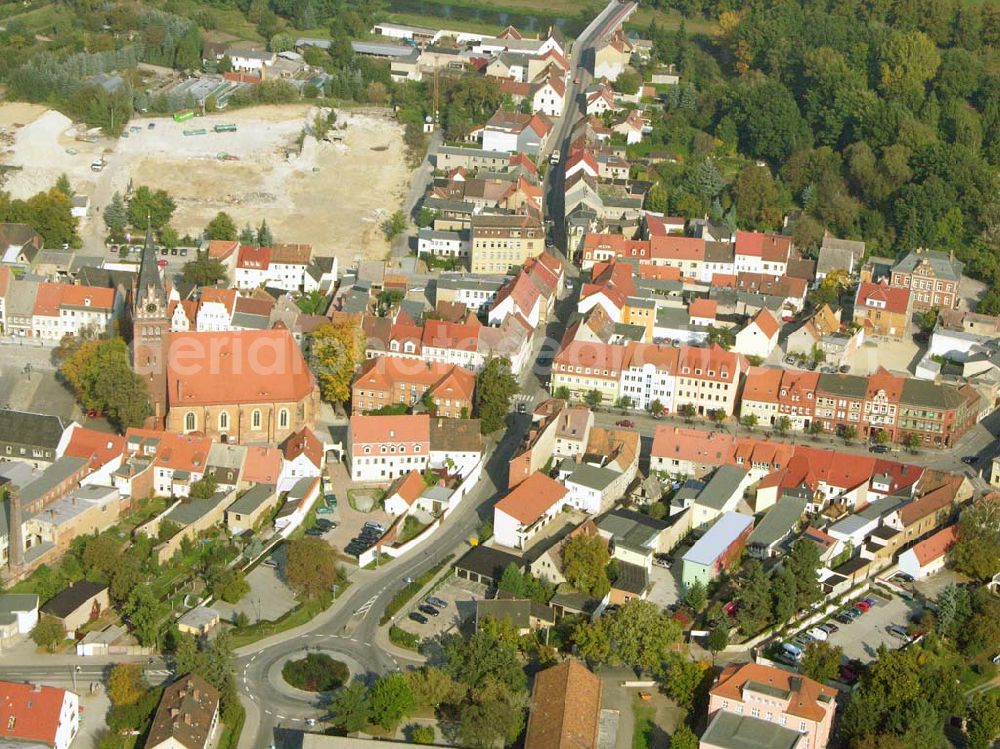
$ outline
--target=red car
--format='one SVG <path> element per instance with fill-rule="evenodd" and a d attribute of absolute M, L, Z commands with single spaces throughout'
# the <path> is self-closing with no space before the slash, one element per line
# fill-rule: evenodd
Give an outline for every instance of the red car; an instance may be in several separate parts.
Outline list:
<path fill-rule="evenodd" d="M 627 428 L 631 428 L 635 427 L 635 422 L 628 420 L 621 420 L 616 422 L 616 426 Z"/>
<path fill-rule="evenodd" d="M 862 612 L 866 612 L 872 607 L 865 601 L 860 601 L 854 604 L 854 608 L 855 608 Z"/>
<path fill-rule="evenodd" d="M 735 601 L 730 601 L 723 606 L 723 610 L 726 615 L 731 618 L 734 617 L 737 612 L 738 608 L 738 603 Z"/>

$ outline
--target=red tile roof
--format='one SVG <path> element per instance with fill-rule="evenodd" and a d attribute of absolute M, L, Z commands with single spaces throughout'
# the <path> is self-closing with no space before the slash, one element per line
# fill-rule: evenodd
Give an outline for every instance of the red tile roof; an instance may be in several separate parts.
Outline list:
<path fill-rule="evenodd" d="M 589 376 L 598 377 L 603 377 L 617 381 L 621 370 L 628 366 L 629 349 L 627 347 L 589 341 L 572 341 L 562 348 L 555 358 L 556 366 L 573 367 L 579 367 L 592 370 Z"/>
<path fill-rule="evenodd" d="M 56 734 L 59 727 L 61 711 L 66 694 L 66 690 L 60 688 L 23 683 L 17 683 L 2 681 L 0 685 L 0 738 L 15 742 L 19 741 L 41 743 L 54 746 L 56 742 Z"/>
<path fill-rule="evenodd" d="M 59 316 L 60 309 L 70 307 L 80 309 L 89 308 L 109 312 L 114 308 L 115 289 L 44 282 L 39 284 L 33 310 L 33 315 L 48 316 Z"/>
<path fill-rule="evenodd" d="M 752 321 L 768 339 L 775 337 L 780 330 L 780 325 L 771 313 L 765 308 L 761 308 Z"/>
<path fill-rule="evenodd" d="M 116 434 L 102 432 L 84 427 L 78 427 L 73 430 L 70 440 L 65 449 L 64 455 L 88 460 L 91 468 L 95 470 L 105 465 L 113 459 L 122 455 L 125 443 L 124 437 Z"/>
<path fill-rule="evenodd" d="M 210 258 L 216 259 L 222 261 L 226 259 L 239 249 L 239 242 L 236 240 L 212 240 L 208 242 L 207 253 Z"/>
<path fill-rule="evenodd" d="M 736 231 L 735 251 L 737 255 L 761 257 L 765 261 L 787 261 L 791 250 L 792 238 L 783 236 L 756 232 Z"/>
<path fill-rule="evenodd" d="M 717 466 L 734 463 L 733 456 L 736 440 L 726 432 L 712 432 L 691 428 L 660 425 L 656 430 L 650 454 L 653 457 Z"/>
<path fill-rule="evenodd" d="M 430 417 L 426 414 L 412 415 L 375 416 L 355 415 L 350 418 L 350 433 L 354 454 L 362 454 L 356 449 L 362 446 L 389 443 L 408 443 L 408 450 L 412 451 L 413 446 L 420 445 L 420 451 L 427 455 L 429 449 L 430 431 Z"/>
<path fill-rule="evenodd" d="M 315 381 L 300 349 L 288 329 L 273 329 L 260 331 L 196 332 L 171 333 L 167 371 L 168 400 L 171 408 L 192 405 L 281 402 L 297 402 L 307 397 L 315 388 Z"/>
<path fill-rule="evenodd" d="M 313 431 L 307 427 L 304 427 L 287 438 L 282 449 L 285 460 L 293 461 L 301 455 L 305 455 L 312 464 L 318 467 L 322 466 L 324 450 L 323 445 Z"/>
<path fill-rule="evenodd" d="M 922 567 L 946 554 L 958 541 L 958 530 L 957 525 L 952 525 L 937 532 L 914 546 L 913 550 L 918 562 Z"/>
<path fill-rule="evenodd" d="M 131 448 L 139 441 L 155 445 L 155 452 L 151 457 L 155 465 L 168 469 L 200 473 L 205 471 L 209 451 L 213 442 L 211 438 L 198 434 L 181 435 L 149 429 L 129 428 L 125 436 L 126 445 Z M 139 454 L 148 455 L 140 449 Z"/>
<path fill-rule="evenodd" d="M 786 692 L 790 696 L 787 713 L 814 721 L 822 721 L 828 713 L 835 710 L 836 690 L 821 684 L 808 677 L 773 667 L 754 663 L 734 663 L 724 667 L 715 686 L 711 690 L 711 695 L 729 699 L 743 703 L 743 688 L 753 689 L 754 684 Z"/>
<path fill-rule="evenodd" d="M 248 245 L 241 245 L 239 249 L 239 253 L 236 267 L 250 269 L 268 269 L 271 259 L 271 248 L 267 247 L 256 247 Z"/>
<path fill-rule="evenodd" d="M 891 287 L 884 283 L 875 283 L 862 281 L 859 285 L 857 292 L 855 304 L 855 310 L 870 307 L 869 300 L 883 303 L 873 308 L 884 309 L 889 312 L 900 314 L 905 314 L 909 306 L 910 290 L 905 288 Z"/>
<path fill-rule="evenodd" d="M 690 304 L 688 308 L 689 317 L 709 319 L 716 319 L 718 304 L 716 300 L 704 298 L 696 298 Z"/>
<path fill-rule="evenodd" d="M 705 256 L 705 239 L 686 237 L 678 235 L 663 235 L 661 236 L 653 236 L 650 240 L 652 259 L 663 259 L 693 261 L 703 261 Z"/>
<path fill-rule="evenodd" d="M 210 303 L 215 304 L 220 304 L 225 307 L 227 313 L 231 316 L 234 311 L 238 296 L 238 292 L 234 289 L 223 289 L 208 287 L 201 289 L 201 303 L 206 304 Z"/>
<path fill-rule="evenodd" d="M 242 476 L 242 480 L 251 484 L 258 483 L 277 484 L 281 471 L 283 459 L 281 451 L 277 448 L 252 446 L 248 448 Z"/>
<path fill-rule="evenodd" d="M 426 487 L 422 474 L 418 470 L 413 470 L 404 476 L 399 478 L 389 489 L 386 494 L 386 498 L 398 495 L 410 506 L 421 496 Z"/>
<path fill-rule="evenodd" d="M 566 496 L 567 490 L 563 485 L 541 472 L 534 472 L 496 504 L 495 508 L 514 518 L 524 525 L 529 525 Z"/>
<path fill-rule="evenodd" d="M 602 681 L 579 661 L 570 659 L 538 673 L 533 688 L 530 713 L 524 745 L 525 749 L 597 749 L 601 707 Z"/>
<path fill-rule="evenodd" d="M 680 347 L 680 357 L 679 366 L 681 375 L 706 380 L 731 383 L 736 381 L 740 370 L 746 368 L 745 360 L 742 356 L 734 352 L 727 351 L 717 344 L 709 348 L 686 346 Z"/>

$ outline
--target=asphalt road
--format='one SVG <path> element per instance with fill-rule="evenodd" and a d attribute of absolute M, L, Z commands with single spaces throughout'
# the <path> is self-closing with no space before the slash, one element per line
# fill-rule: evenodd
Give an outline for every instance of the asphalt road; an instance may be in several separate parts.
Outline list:
<path fill-rule="evenodd" d="M 402 557 L 376 570 L 361 570 L 354 576 L 352 585 L 336 604 L 303 626 L 240 650 L 237 655 L 237 677 L 248 715 L 240 747 L 266 748 L 281 740 L 280 728 L 302 728 L 307 718 L 323 718 L 326 711 L 320 699 L 303 693 L 296 693 L 281 682 L 280 669 L 286 660 L 309 649 L 319 649 L 343 660 L 352 668 L 352 675 L 366 680 L 410 664 L 375 645 L 379 619 L 394 594 L 405 585 L 406 578 L 417 578 L 451 552 L 457 557 L 467 549 L 467 539 L 474 534 L 482 518 L 492 518 L 492 508 L 499 494 L 505 490 L 508 463 L 530 422 L 529 417 L 511 415 L 511 425 L 489 456 L 484 476 L 428 544 L 426 550 Z"/>

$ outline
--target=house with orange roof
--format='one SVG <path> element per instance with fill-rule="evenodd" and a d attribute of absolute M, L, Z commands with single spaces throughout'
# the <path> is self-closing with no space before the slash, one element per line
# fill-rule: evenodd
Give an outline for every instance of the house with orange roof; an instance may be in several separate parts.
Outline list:
<path fill-rule="evenodd" d="M 633 277 L 633 270 L 630 264 L 613 260 L 596 262 L 592 268 L 591 281 L 582 285 L 576 309 L 583 315 L 599 304 L 613 321 L 621 323 L 623 311 L 629 298 L 636 293 L 636 286 Z"/>
<path fill-rule="evenodd" d="M 777 345 L 781 326 L 772 313 L 767 308 L 761 308 L 753 318 L 740 330 L 735 333 L 735 343 L 732 347 L 732 350 L 745 356 L 755 356 L 765 360 L 774 350 Z"/>
<path fill-rule="evenodd" d="M 278 491 L 286 491 L 299 480 L 303 478 L 313 478 L 322 476 L 325 462 L 325 446 L 309 427 L 304 426 L 285 440 L 280 447 L 283 458 L 281 477 L 278 486 Z"/>
<path fill-rule="evenodd" d="M 550 379 L 550 392 L 555 393 L 560 387 L 566 387 L 574 399 L 581 400 L 592 390 L 601 394 L 604 403 L 615 403 L 619 397 L 621 372 L 628 367 L 630 352 L 628 347 L 584 340 L 573 340 L 564 345 L 554 358 Z"/>
<path fill-rule="evenodd" d="M 86 428 L 74 422 L 67 429 L 68 437 L 61 455 L 87 460 L 91 472 L 79 482 L 84 486 L 95 484 L 106 486 L 112 485 L 112 475 L 121 465 L 123 458 L 125 439 L 119 435 Z"/>
<path fill-rule="evenodd" d="M 578 660 L 570 659 L 539 672 L 535 678 L 524 745 L 525 749 L 596 749 L 599 745 L 599 734 L 602 699 L 602 681 Z"/>
<path fill-rule="evenodd" d="M 549 75 L 543 80 L 533 86 L 532 97 L 532 111 L 539 112 L 549 117 L 556 118 L 561 116 L 563 111 L 566 88 L 565 79 L 562 73 L 550 69 Z"/>
<path fill-rule="evenodd" d="M 565 401 L 550 398 L 538 405 L 532 413 L 532 423 L 509 463 L 507 487 L 512 488 L 532 474 L 543 469 L 555 453 L 556 435 L 566 407 Z"/>
<path fill-rule="evenodd" d="M 547 316 L 550 299 L 554 299 L 554 295 L 548 298 L 543 298 L 541 291 L 526 273 L 520 271 L 500 289 L 491 304 L 488 316 L 488 322 L 492 325 L 499 325 L 508 315 L 518 314 L 530 324 L 534 330 Z"/>
<path fill-rule="evenodd" d="M 746 231 L 736 231 L 734 262 L 736 274 L 747 272 L 781 277 L 785 275 L 789 261 L 795 259 L 798 255 L 794 252 L 792 239 L 788 236 Z"/>
<path fill-rule="evenodd" d="M 912 312 L 912 296 L 909 288 L 889 286 L 885 281 L 878 283 L 862 281 L 859 285 L 855 296 L 853 318 L 855 323 L 865 328 L 867 334 L 901 340 L 906 336 Z"/>
<path fill-rule="evenodd" d="M 690 279 L 699 279 L 701 275 L 701 268 L 705 258 L 705 240 L 697 238 L 669 234 L 653 236 L 650 240 L 650 248 L 651 262 L 655 265 L 679 268 L 683 277 Z"/>
<path fill-rule="evenodd" d="M 938 531 L 929 537 L 903 552 L 899 557 L 899 569 L 917 580 L 925 578 L 943 569 L 947 560 L 947 552 L 957 543 L 959 535 L 957 525 L 952 525 Z"/>
<path fill-rule="evenodd" d="M 414 470 L 424 470 L 430 459 L 430 418 L 427 414 L 397 416 L 351 416 L 348 429 L 348 467 L 352 481 L 388 483 Z"/>
<path fill-rule="evenodd" d="M 68 749 L 80 728 L 80 708 L 78 695 L 68 690 L 39 684 L 2 681 L 0 685 L 0 735 L 9 745 L 46 746 L 55 749 Z"/>
<path fill-rule="evenodd" d="M 123 303 L 115 289 L 43 282 L 38 285 L 31 317 L 31 336 L 47 340 L 60 340 L 67 334 L 78 336 L 87 334 L 100 335 L 112 332 L 115 319 L 119 316 Z"/>
<path fill-rule="evenodd" d="M 198 308 L 198 301 L 194 299 L 181 300 L 177 299 L 169 301 L 168 306 L 167 315 L 170 322 L 170 332 L 188 332 L 196 329 L 196 324 Z"/>
<path fill-rule="evenodd" d="M 352 413 L 362 413 L 376 410 L 399 403 L 413 408 L 429 393 L 438 415 L 451 418 L 460 418 L 471 413 L 475 384 L 475 375 L 467 369 L 451 364 L 393 357 L 379 357 L 365 361 L 352 386 Z"/>
<path fill-rule="evenodd" d="M 708 711 L 710 725 L 706 732 L 711 747 L 744 746 L 744 743 L 732 742 L 733 735 L 729 734 L 730 743 L 712 743 L 716 731 L 722 733 L 716 722 L 719 715 L 742 716 L 742 720 L 750 723 L 736 726 L 735 735 L 744 734 L 751 737 L 743 741 L 757 741 L 768 724 L 801 734 L 805 742 L 787 743 L 768 743 L 761 746 L 779 746 L 800 749 L 827 749 L 837 707 L 837 691 L 805 676 L 774 667 L 753 663 L 734 663 L 724 666 L 711 690 Z M 759 728 L 753 722 L 765 724 Z"/>
<path fill-rule="evenodd" d="M 200 331 L 225 331 L 230 329 L 232 319 L 239 294 L 236 289 L 223 289 L 208 287 L 201 289 L 197 312 L 195 330 Z"/>
<path fill-rule="evenodd" d="M 617 111 L 618 107 L 615 101 L 613 89 L 607 83 L 591 85 L 584 93 L 585 97 L 585 109 L 587 115 L 592 115 L 601 116 L 608 111 Z"/>
<path fill-rule="evenodd" d="M 753 414 L 758 424 L 766 428 L 774 425 L 780 417 L 788 417 L 791 430 L 806 431 L 814 420 L 816 389 L 820 374 L 806 370 L 789 370 L 770 367 L 751 367 L 747 371 L 741 394 L 739 414 L 742 420 Z"/>
<path fill-rule="evenodd" d="M 219 261 L 225 269 L 228 278 L 233 279 L 239 252 L 240 244 L 238 240 L 210 240 L 207 245 L 205 252 L 209 258 Z"/>
<path fill-rule="evenodd" d="M 148 429 L 131 428 L 126 431 L 123 464 L 113 475 L 114 486 L 125 496 L 140 497 L 133 482 L 136 476 L 150 469 L 152 479 L 150 487 L 153 495 L 167 497 L 185 497 L 189 495 L 190 485 L 204 477 L 212 444 L 211 438 L 199 435 L 183 435 Z"/>
<path fill-rule="evenodd" d="M 552 128 L 552 122 L 545 114 L 523 114 L 501 110 L 496 112 L 485 125 L 483 131 L 482 148 L 487 151 L 514 152 L 536 155 L 541 151 Z"/>
<path fill-rule="evenodd" d="M 709 348 L 681 346 L 674 400 L 676 410 L 687 404 L 691 405 L 699 416 L 720 410 L 728 416 L 733 416 L 742 376 L 749 366 L 743 354 L 725 350 L 716 344 Z"/>
<path fill-rule="evenodd" d="M 494 539 L 498 545 L 515 549 L 524 549 L 535 535 L 545 527 L 559 513 L 569 500 L 569 493 L 566 487 L 542 472 L 536 472 L 529 476 L 512 490 L 494 506 Z"/>
<path fill-rule="evenodd" d="M 689 323 L 693 325 L 706 327 L 715 326 L 718 312 L 718 304 L 717 300 L 701 297 L 692 300 L 688 307 Z"/>
<path fill-rule="evenodd" d="M 240 245 L 233 278 L 233 284 L 236 288 L 247 289 L 257 288 L 266 284 L 270 276 L 271 247 L 261 247 L 250 245 Z"/>
<path fill-rule="evenodd" d="M 630 109 L 611 126 L 612 132 L 624 136 L 627 144 L 632 145 L 641 142 L 644 133 L 648 127 L 642 116 L 641 111 L 637 109 Z"/>
<path fill-rule="evenodd" d="M 386 512 L 395 517 L 408 514 L 425 490 L 426 486 L 422 473 L 415 469 L 396 480 L 387 491 L 384 506 Z"/>
<path fill-rule="evenodd" d="M 241 490 L 259 483 L 263 484 L 276 485 L 279 480 L 283 463 L 283 455 L 281 450 L 273 447 L 249 446 L 247 450 L 246 459 L 241 479 Z"/>
<path fill-rule="evenodd" d="M 650 451 L 650 470 L 670 475 L 703 476 L 722 465 L 735 463 L 734 454 L 736 447 L 736 438 L 727 432 L 714 432 L 691 428 L 664 424 L 657 427 Z"/>
<path fill-rule="evenodd" d="M 595 179 L 599 176 L 599 167 L 592 151 L 589 149 L 579 148 L 581 149 L 574 149 L 567 158 L 565 166 L 565 178 L 568 179 L 578 173 L 584 173 Z"/>

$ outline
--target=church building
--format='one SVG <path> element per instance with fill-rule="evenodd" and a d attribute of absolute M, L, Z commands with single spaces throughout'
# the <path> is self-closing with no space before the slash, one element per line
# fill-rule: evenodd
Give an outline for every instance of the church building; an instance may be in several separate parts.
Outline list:
<path fill-rule="evenodd" d="M 288 329 L 170 333 L 167 298 L 156 258 L 156 247 L 148 231 L 132 303 L 133 363 L 136 372 L 147 382 L 153 413 L 148 426 L 177 433 L 200 433 L 221 441 L 248 444 L 278 444 L 304 427 L 313 427 L 319 406 L 319 395 L 314 378 L 297 343 Z"/>

